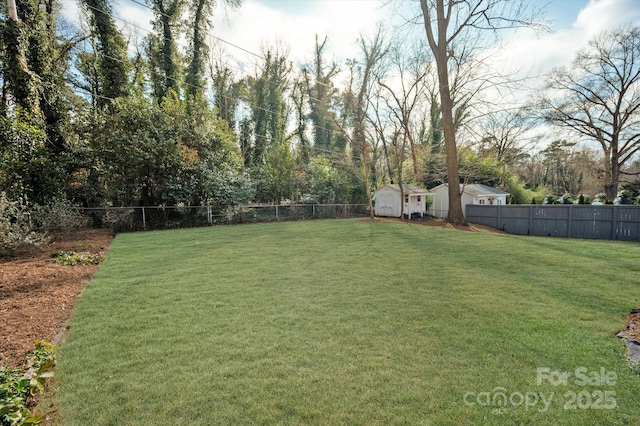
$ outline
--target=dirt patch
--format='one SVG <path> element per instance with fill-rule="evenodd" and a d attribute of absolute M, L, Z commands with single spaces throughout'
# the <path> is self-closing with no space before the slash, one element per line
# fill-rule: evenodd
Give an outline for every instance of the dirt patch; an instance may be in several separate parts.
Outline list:
<path fill-rule="evenodd" d="M 483 225 L 470 223 L 466 226 L 462 225 L 454 225 L 441 218 L 427 217 L 412 219 L 408 221 L 401 221 L 401 219 L 377 217 L 372 220 L 376 222 L 401 223 L 405 223 L 413 225 L 428 226 L 446 229 L 452 229 L 471 232 L 483 232 L 499 234 L 506 234 L 503 231 Z M 369 221 L 372 219 L 366 218 L 361 220 Z"/>
<path fill-rule="evenodd" d="M 625 326 L 623 330 L 617 334 L 617 337 L 624 339 L 627 350 L 627 357 L 630 367 L 635 371 L 640 373 L 640 308 L 632 309 L 625 322 Z"/>
<path fill-rule="evenodd" d="M 52 243 L 20 253 L 10 258 L 0 258 L 0 365 L 16 367 L 24 364 L 25 354 L 32 349 L 35 341 L 44 339 L 56 344 L 56 339 L 63 332 L 70 317 L 77 297 L 86 283 L 97 272 L 98 265 L 80 265 L 68 266 L 50 262 L 52 254 L 59 251 L 89 252 L 95 254 L 107 251 L 112 239 L 108 229 L 92 229 L 76 231 L 55 235 Z"/>
<path fill-rule="evenodd" d="M 638 309 L 633 312 L 627 316 L 625 323 L 624 332 L 632 339 L 640 343 L 640 309 Z"/>

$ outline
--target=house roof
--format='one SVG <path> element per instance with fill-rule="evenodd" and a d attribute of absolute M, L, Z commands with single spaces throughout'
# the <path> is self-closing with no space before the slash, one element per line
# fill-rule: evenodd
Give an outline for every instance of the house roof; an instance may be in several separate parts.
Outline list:
<path fill-rule="evenodd" d="M 403 190 L 404 194 L 409 195 L 413 194 L 418 195 L 423 195 L 430 194 L 430 191 L 413 184 L 403 184 Z M 388 184 L 378 189 L 378 191 L 385 187 L 388 187 L 396 191 L 400 192 L 400 188 L 398 184 Z"/>
<path fill-rule="evenodd" d="M 510 195 L 510 193 L 482 184 L 460 184 L 460 188 L 461 192 L 475 196 L 506 196 Z M 442 184 L 430 190 L 435 191 L 443 187 L 447 187 L 447 184 Z"/>

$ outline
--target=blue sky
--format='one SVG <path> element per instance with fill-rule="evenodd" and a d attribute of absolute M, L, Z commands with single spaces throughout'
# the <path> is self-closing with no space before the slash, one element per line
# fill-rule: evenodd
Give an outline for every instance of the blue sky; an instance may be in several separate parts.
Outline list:
<path fill-rule="evenodd" d="M 213 35 L 224 41 L 213 42 L 215 54 L 223 54 L 229 62 L 247 70 L 258 59 L 245 51 L 259 53 L 262 46 L 272 46 L 278 42 L 289 50 L 291 60 L 297 63 L 307 62 L 311 59 L 316 34 L 328 37 L 328 48 L 332 57 L 340 63 L 359 54 L 356 42 L 359 36 L 372 33 L 380 21 L 388 25 L 400 20 L 398 10 L 407 16 L 420 10 L 416 0 L 393 1 L 385 0 L 243 0 L 241 8 L 234 10 L 217 9 L 213 22 Z M 525 67 L 538 74 L 548 72 L 551 68 L 569 63 L 577 51 L 581 48 L 597 33 L 604 29 L 616 27 L 624 23 L 640 24 L 640 0 L 528 0 L 535 6 L 546 6 L 547 17 L 555 24 L 553 32 L 537 34 L 530 31 L 520 31 L 507 38 L 501 52 L 505 57 L 504 61 Z M 114 0 L 113 5 L 117 17 L 117 24 L 136 34 L 135 38 L 140 42 L 150 30 L 151 11 L 131 0 Z M 64 13 L 70 19 L 76 19 L 78 11 L 76 0 L 62 0 Z M 417 35 L 421 29 L 417 26 Z M 142 3 L 146 0 L 136 0 Z"/>
<path fill-rule="evenodd" d="M 337 59 L 343 60 L 356 54 L 355 42 L 359 34 L 373 31 L 377 22 L 390 23 L 399 3 L 405 11 L 410 6 L 415 11 L 419 10 L 416 1 L 394 2 L 370 0 L 245 0 L 239 10 L 228 13 L 227 19 L 216 19 L 216 30 L 222 37 L 251 50 L 259 49 L 260 44 L 273 44 L 277 38 L 288 43 L 294 56 L 303 56 L 304 50 L 312 52 L 315 33 L 326 35 Z M 546 6 L 547 17 L 554 23 L 554 32 L 550 35 L 526 35 L 525 37 L 557 38 L 560 46 L 567 46 L 566 41 L 571 40 L 570 46 L 576 47 L 584 45 L 589 37 L 593 36 L 594 30 L 618 25 L 623 22 L 634 22 L 640 24 L 640 0 L 529 0 L 536 6 Z M 231 48 L 229 54 L 235 55 Z M 569 56 L 574 53 L 572 47 Z"/>
<path fill-rule="evenodd" d="M 554 0 L 546 2 L 538 1 L 544 5 L 545 5 L 545 10 L 549 18 L 552 19 L 558 28 L 565 28 L 571 26 L 577 17 L 579 12 L 587 6 L 589 2 L 588 0 Z"/>

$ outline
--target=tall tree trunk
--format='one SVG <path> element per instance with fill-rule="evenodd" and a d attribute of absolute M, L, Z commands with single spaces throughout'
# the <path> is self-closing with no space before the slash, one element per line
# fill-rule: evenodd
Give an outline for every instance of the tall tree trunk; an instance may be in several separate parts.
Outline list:
<path fill-rule="evenodd" d="M 449 81 L 448 62 L 449 56 L 447 38 L 447 30 L 451 13 L 452 4 L 449 4 L 449 13 L 445 16 L 445 9 L 444 0 L 437 0 L 436 14 L 437 28 L 437 40 L 431 25 L 431 15 L 426 0 L 421 0 L 425 28 L 430 47 L 435 57 L 439 83 L 439 91 L 441 102 L 442 124 L 445 143 L 445 149 L 447 169 L 447 177 L 449 201 L 449 207 L 447 221 L 454 224 L 466 224 L 461 203 L 461 193 L 459 185 L 459 171 L 456 140 L 455 135 L 455 124 L 453 114 L 453 105 Z"/>
<path fill-rule="evenodd" d="M 5 60 L 3 66 L 3 82 L 13 101 L 34 118 L 40 117 L 41 113 L 39 106 L 39 94 L 37 88 L 37 76 L 32 73 L 29 68 L 25 52 L 25 24 L 18 19 L 16 14 L 16 19 L 10 19 L 6 21 L 4 26 L 3 41 L 5 52 Z M 14 4 L 14 12 L 17 13 L 15 9 Z"/>
<path fill-rule="evenodd" d="M 189 65 L 187 69 L 185 80 L 186 85 L 185 89 L 187 96 L 191 100 L 199 100 L 204 98 L 204 82 L 203 77 L 207 46 L 205 41 L 206 29 L 204 22 L 208 20 L 207 0 L 196 0 L 190 5 L 194 8 L 193 13 L 191 49 L 191 56 Z"/>
<path fill-rule="evenodd" d="M 445 149 L 447 169 L 447 176 L 449 203 L 449 208 L 447 221 L 454 224 L 466 224 L 462 208 L 461 199 L 461 194 L 459 182 L 459 169 L 457 151 L 457 146 L 455 136 L 455 127 L 453 117 L 453 104 L 450 95 L 448 80 L 448 72 L 445 53 L 445 58 L 440 60 L 436 59 L 440 84 L 440 93 L 442 110 L 443 126 L 443 131 L 445 142 Z"/>
<path fill-rule="evenodd" d="M 608 166 L 609 170 L 606 177 L 605 176 L 606 182 L 604 188 L 607 200 L 613 201 L 617 197 L 618 193 L 618 189 L 620 176 L 620 166 L 618 162 L 618 151 L 616 146 L 613 146 L 611 158 Z"/>
<path fill-rule="evenodd" d="M 124 96 L 128 93 L 128 76 L 129 62 L 127 56 L 127 45 L 126 41 L 115 25 L 108 0 L 83 0 L 89 12 L 92 31 L 96 36 L 99 42 L 96 49 L 98 57 L 99 79 L 100 83 L 97 89 L 96 105 L 101 106 L 110 104 L 113 99 Z"/>

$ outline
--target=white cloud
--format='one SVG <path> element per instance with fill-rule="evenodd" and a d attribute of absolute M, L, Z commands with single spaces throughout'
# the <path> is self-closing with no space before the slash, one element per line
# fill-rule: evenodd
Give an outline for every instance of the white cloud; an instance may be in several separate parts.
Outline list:
<path fill-rule="evenodd" d="M 514 33 L 501 48 L 496 48 L 491 56 L 494 65 L 506 73 L 517 73 L 517 76 L 523 79 L 514 92 L 507 96 L 496 96 L 493 92 L 486 94 L 490 99 L 492 94 L 504 105 L 516 106 L 531 100 L 531 96 L 543 87 L 545 76 L 556 67 L 570 65 L 578 52 L 588 46 L 589 41 L 604 30 L 612 30 L 626 24 L 640 24 L 640 2 L 636 0 L 590 0 L 574 17 L 573 21 L 550 33 L 536 34 L 530 30 L 519 31 Z M 556 131 L 550 131 L 545 125 L 535 129 L 531 134 L 535 136 L 553 135 L 552 138 L 558 137 Z M 544 137 L 541 146 L 547 145 Z"/>
<path fill-rule="evenodd" d="M 613 29 L 628 23 L 640 24 L 640 3 L 636 0 L 590 0 L 578 14 L 570 27 L 558 29 L 554 32 L 538 35 L 531 31 L 517 31 L 506 43 L 502 48 L 496 50 L 494 61 L 507 72 L 518 72 L 521 77 L 527 76 L 532 78 L 544 76 L 554 68 L 570 64 L 578 51 L 587 47 L 590 40 L 597 34 L 604 30 Z"/>
<path fill-rule="evenodd" d="M 631 23 L 640 24 L 640 3 L 636 0 L 590 0 L 589 5 L 579 13 L 573 26 L 574 30 L 582 33 L 584 38 L 589 39 L 604 30 L 610 30 L 625 24 Z"/>
<path fill-rule="evenodd" d="M 219 11 L 214 23 L 214 35 L 252 52 L 259 54 L 262 46 L 272 46 L 279 41 L 290 50 L 289 59 L 297 63 L 312 59 L 316 33 L 322 39 L 328 36 L 328 48 L 338 62 L 357 55 L 356 40 L 361 33 L 372 30 L 382 17 L 379 1 L 317 1 L 313 6 L 289 12 L 285 9 L 269 7 L 264 3 L 254 0 L 244 1 L 240 9 L 230 12 L 224 17 Z M 233 57 L 242 62 L 255 62 L 256 58 L 227 44 L 224 49 Z"/>
<path fill-rule="evenodd" d="M 73 23 L 77 25 L 80 19 L 80 11 L 79 2 L 72 0 L 61 0 L 61 14 L 66 21 Z"/>
<path fill-rule="evenodd" d="M 312 61 L 316 33 L 322 39 L 328 36 L 327 57 L 343 64 L 345 59 L 357 57 L 359 53 L 356 41 L 360 35 L 372 33 L 380 21 L 403 20 L 398 14 L 410 15 L 419 12 L 413 3 L 395 3 L 378 0 L 314 0 L 302 1 L 244 0 L 240 8 L 231 10 L 220 7 L 215 11 L 212 34 L 225 42 L 219 42 L 227 55 L 244 67 L 257 62 L 258 58 L 246 51 L 260 54 L 262 45 L 272 47 L 278 42 L 289 50 L 289 57 L 295 64 Z M 611 29 L 629 22 L 640 23 L 640 0 L 590 0 L 576 16 L 574 2 L 572 11 L 566 10 L 563 19 L 566 23 L 567 12 L 576 17 L 571 24 L 552 33 L 538 35 L 526 30 L 519 31 L 492 55 L 495 65 L 508 72 L 519 70 L 521 75 L 526 74 L 536 76 L 545 74 L 554 67 L 570 63 L 578 50 L 584 47 L 593 36 L 604 29 Z M 129 0 L 114 3 L 117 26 L 126 28 L 126 33 L 138 33 L 130 41 L 140 43 L 151 29 L 152 11 Z M 78 3 L 73 0 L 62 0 L 62 14 L 69 20 L 78 22 L 79 10 Z M 409 26 L 404 29 L 421 32 L 420 26 Z"/>

